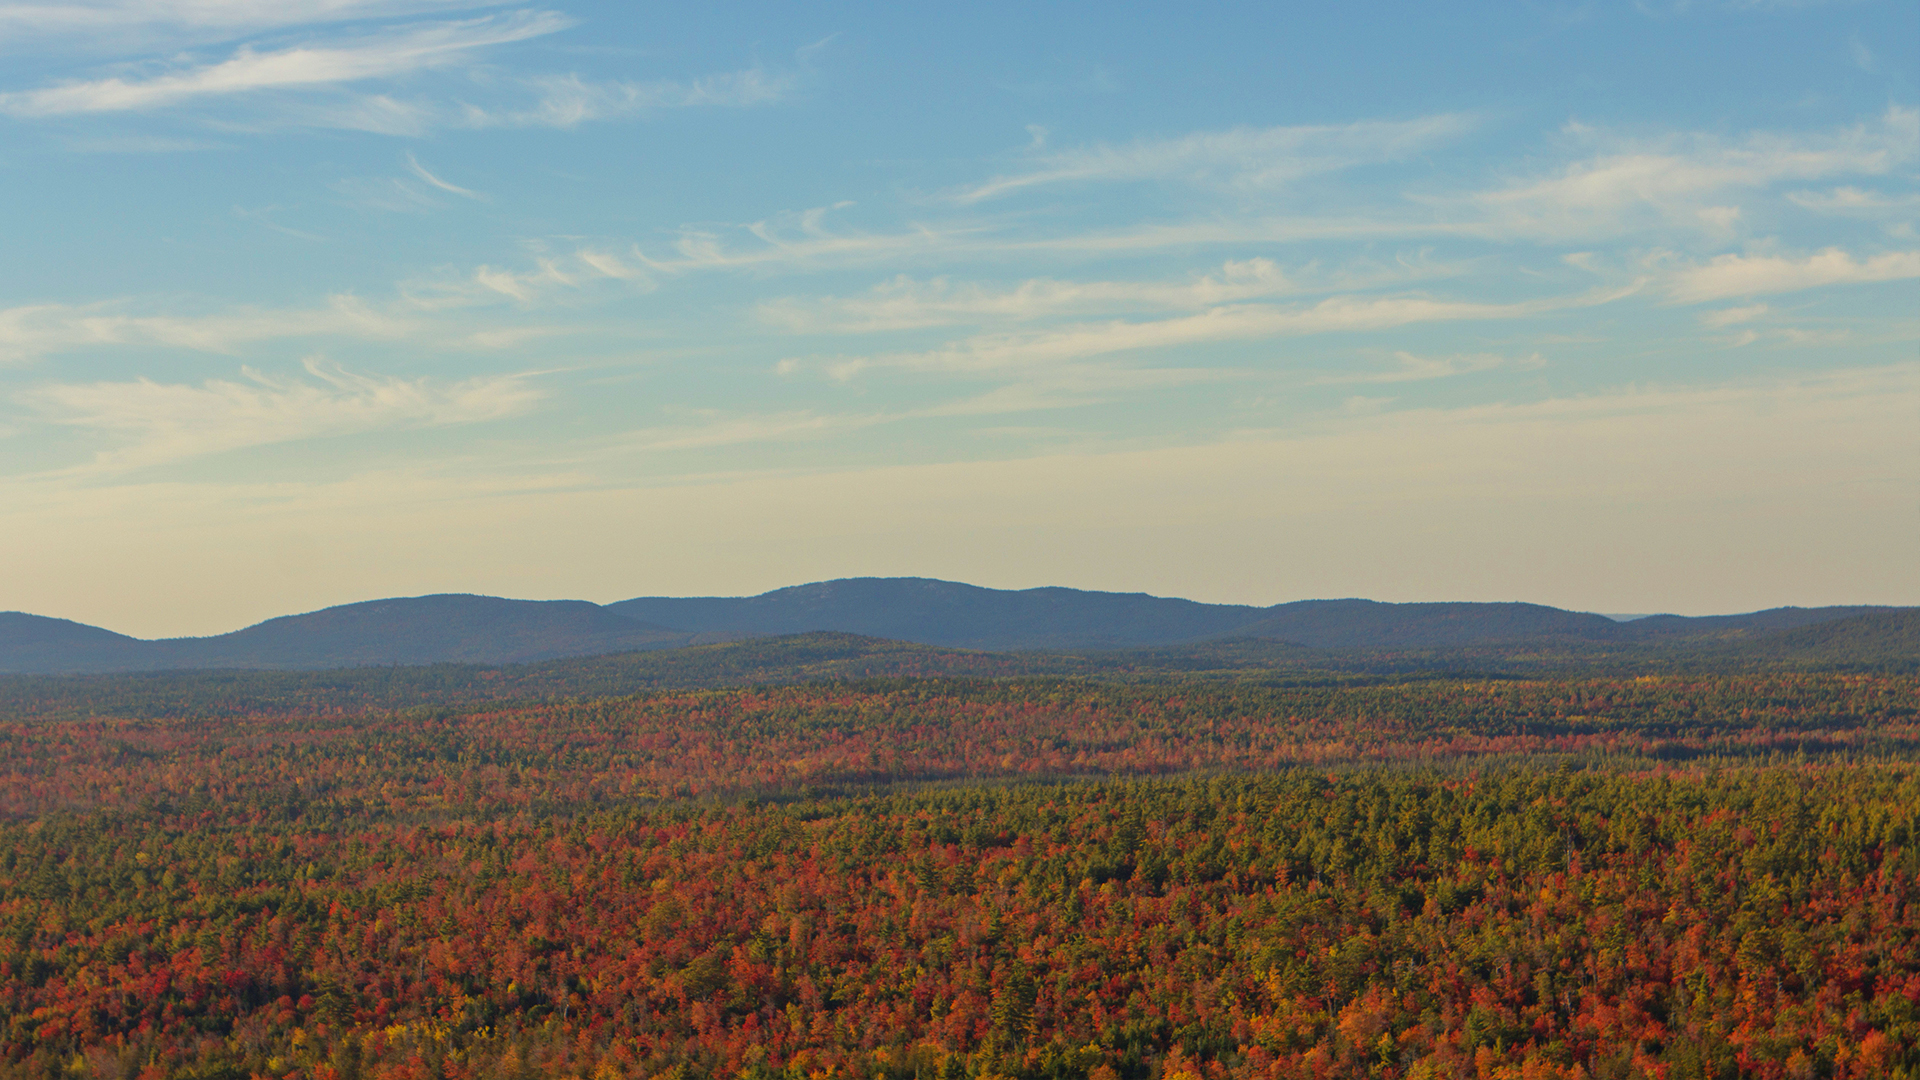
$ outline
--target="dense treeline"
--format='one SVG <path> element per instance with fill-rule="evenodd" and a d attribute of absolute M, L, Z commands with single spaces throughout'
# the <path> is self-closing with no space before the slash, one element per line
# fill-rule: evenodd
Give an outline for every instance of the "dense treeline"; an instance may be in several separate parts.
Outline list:
<path fill-rule="evenodd" d="M 666 650 L 633 652 L 504 665 L 446 663 L 414 666 L 368 666 L 314 671 L 196 670 L 94 675 L 0 675 L 0 719 L 148 718 L 295 710 L 354 713 L 423 706 L 615 696 L 652 691 L 874 677 L 1130 674 L 1135 666 L 1119 662 L 1096 663 L 1076 657 L 979 653 L 836 633 L 815 633 Z"/>
<path fill-rule="evenodd" d="M 1806 768 L 1633 777 L 1570 772 L 1453 777 L 1358 774 L 1015 787 L 765 805 L 628 807 L 559 818 L 323 829 L 216 823 L 185 831 L 123 814 L 61 816 L 0 831 L 1 1042 L 16 1070 L 145 1076 L 1135 1076 L 1898 1077 L 1920 1065 L 1920 912 L 1914 837 L 1920 780 L 1911 770 Z"/>
<path fill-rule="evenodd" d="M 1054 680 L 996 681 L 906 680 L 664 694 L 488 709 L 339 715 L 270 714 L 236 718 L 0 723 L 0 815 L 101 808 L 186 815 L 214 805 L 270 817 L 290 812 L 356 814 L 370 806 L 409 821 L 449 814 L 543 813 L 632 799 L 759 795 L 877 783 L 1151 775 L 1374 763 L 1416 765 L 1527 755 L 1599 759 L 1615 766 L 1700 759 L 1766 760 L 1839 754 L 1853 760 L 1908 758 L 1920 744 L 1920 678 L 1781 675 L 1740 677 L 1279 687 L 1206 681 L 1110 685 Z"/>
<path fill-rule="evenodd" d="M 1271 684 L 1220 681 L 886 680 L 389 712 L 362 709 L 0 723 L 0 1075 L 178 1080 L 559 1077 L 1223 1080 L 1227 1077 L 1920 1077 L 1919 855 L 1920 678 L 1772 673 L 1768 676 Z"/>

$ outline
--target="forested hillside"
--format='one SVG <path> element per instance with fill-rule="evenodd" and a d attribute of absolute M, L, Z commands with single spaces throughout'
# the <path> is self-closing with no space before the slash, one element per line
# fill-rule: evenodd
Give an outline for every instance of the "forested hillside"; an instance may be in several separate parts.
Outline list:
<path fill-rule="evenodd" d="M 1836 666 L 1876 666 L 1896 670 L 1920 670 L 1920 610 L 1902 609 L 1867 613 L 1840 620 L 1825 621 L 1756 639 L 1747 649 L 1754 654 Z"/>

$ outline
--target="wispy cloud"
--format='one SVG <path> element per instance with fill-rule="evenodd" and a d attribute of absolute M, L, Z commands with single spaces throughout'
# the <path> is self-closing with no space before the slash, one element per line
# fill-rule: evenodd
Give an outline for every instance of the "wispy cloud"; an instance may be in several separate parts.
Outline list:
<path fill-rule="evenodd" d="M 651 269 L 664 273 L 830 266 L 880 262 L 915 254 L 935 252 L 953 253 L 964 247 L 970 237 L 988 231 L 985 225 L 968 225 L 945 231 L 917 225 L 885 234 L 828 228 L 827 215 L 853 204 L 844 202 L 733 227 L 726 232 L 704 227 L 683 227 L 671 244 L 671 255 L 648 255 L 636 247 L 633 253 Z M 729 243 L 727 233 L 750 236 L 755 243 L 745 246 Z"/>
<path fill-rule="evenodd" d="M 203 99 L 274 90 L 328 86 L 397 75 L 456 62 L 475 50 L 553 33 L 573 25 L 573 20 L 556 12 L 520 11 L 475 19 L 411 25 L 329 42 L 260 52 L 245 45 L 224 61 L 148 77 L 115 78 L 70 83 L 40 89 L 0 94 L 0 112 L 26 117 L 147 110 Z"/>
<path fill-rule="evenodd" d="M 158 345 L 229 354 L 245 345 L 270 340 L 326 335 L 392 340 L 415 336 L 425 328 L 416 320 L 385 312 L 353 296 L 334 296 L 325 307 L 306 309 L 243 309 L 205 316 L 127 314 L 121 304 L 71 305 L 32 305 L 0 310 L 0 361 L 17 361 L 78 348 L 113 345 Z"/>
<path fill-rule="evenodd" d="M 621 280 L 631 280 L 644 278 L 643 272 L 639 268 L 629 265 L 616 253 L 593 249 L 581 249 L 575 255 L 583 264 L 604 277 Z"/>
<path fill-rule="evenodd" d="M 535 256 L 531 268 L 480 267 L 446 276 L 402 283 L 395 296 L 374 301 L 350 294 L 330 296 L 325 304 L 309 308 L 264 308 L 238 305 L 202 313 L 152 314 L 151 310 L 182 306 L 173 298 L 149 296 L 88 304 L 33 304 L 0 309 L 0 365 L 93 348 L 176 348 L 229 356 L 243 355 L 249 347 L 272 341 L 336 338 L 361 341 L 409 342 L 424 348 L 497 350 L 566 331 L 564 326 L 536 325 L 502 311 L 502 318 L 476 321 L 476 309 L 534 306 L 567 294 L 578 295 L 596 283 L 619 282 L 627 291 L 651 289 L 650 275 L 611 253 L 585 248 L 573 255 Z M 324 238 L 278 225 L 266 216 L 276 208 L 253 210 L 235 207 L 234 214 L 303 239 L 320 240 Z"/>
<path fill-rule="evenodd" d="M 694 450 L 772 441 L 789 441 L 840 434 L 900 419 L 897 415 L 881 413 L 857 414 L 825 414 L 805 409 L 768 414 L 728 415 L 706 410 L 688 423 L 638 429 L 624 434 L 609 447 L 613 452 Z"/>
<path fill-rule="evenodd" d="M 1716 329 L 1742 324 L 1761 317 L 1769 313 L 1771 309 L 1764 303 L 1700 313 L 1699 317 L 1701 324 L 1706 327 Z"/>
<path fill-rule="evenodd" d="M 834 378 L 848 379 L 870 368 L 983 373 L 1073 363 L 1118 354 L 1218 342 L 1253 340 L 1334 332 L 1375 331 L 1419 323 L 1522 318 L 1561 309 L 1605 303 L 1636 290 L 1638 286 L 1539 301 L 1506 304 L 1442 300 L 1422 296 L 1364 297 L 1338 296 L 1305 307 L 1258 304 L 1226 305 L 1197 314 L 1157 320 L 1114 321 L 1032 332 L 981 334 L 940 349 L 835 359 L 822 366 Z"/>
<path fill-rule="evenodd" d="M 459 308 L 510 300 L 521 305 L 534 305 L 570 295 L 577 296 L 590 287 L 618 281 L 629 290 L 650 291 L 654 280 L 644 267 L 629 264 L 617 253 L 595 248 L 582 248 L 570 254 L 534 255 L 530 270 L 483 265 L 470 272 L 407 283 L 402 291 L 410 305 L 426 310 Z"/>
<path fill-rule="evenodd" d="M 1721 246 L 1794 205 L 1824 212 L 1913 216 L 1903 167 L 1920 156 L 1920 110 L 1895 106 L 1871 121 L 1820 133 L 1761 132 L 1734 139 L 1696 134 L 1630 139 L 1582 128 L 1568 134 L 1559 166 L 1535 175 L 1443 192 L 1410 190 L 1404 198 L 1344 203 L 1339 193 L 1316 193 L 1314 206 L 1276 215 L 1243 200 L 1184 220 L 1056 230 L 1020 217 L 981 215 L 977 205 L 997 195 L 1071 178 L 1185 177 L 1231 187 L 1359 162 L 1365 154 L 1305 154 L 1288 164 L 1257 168 L 1265 142 L 1312 144 L 1311 133 L 1343 132 L 1384 155 L 1429 137 L 1437 142 L 1459 118 L 1443 117 L 1420 123 L 1363 122 L 1343 127 L 1216 133 L 1045 156 L 1050 166 L 964 188 L 945 216 L 874 230 L 836 224 L 843 203 L 725 229 L 708 226 L 683 228 L 668 252 L 646 255 L 649 266 L 664 273 L 740 270 L 804 270 L 900 262 L 1022 257 L 1073 260 L 1191 249 L 1350 242 L 1618 243 L 1633 235 L 1660 245 Z M 1878 193 L 1845 186 L 1829 194 L 1779 191 L 1782 186 L 1856 176 L 1886 177 Z M 804 301 L 771 300 L 762 312 L 778 321 L 805 320 Z M 901 296 L 847 299 L 849 318 L 855 305 L 901 305 Z"/>
<path fill-rule="evenodd" d="M 1806 191 L 1789 193 L 1788 199 L 1795 204 L 1809 210 L 1824 213 L 1863 216 L 1911 215 L 1920 212 L 1920 192 L 1889 193 L 1882 191 L 1866 190 L 1853 186 L 1843 186 L 1824 192 Z"/>
<path fill-rule="evenodd" d="M 327 185 L 353 205 L 392 212 L 421 213 L 444 209 L 449 204 L 443 195 L 453 195 L 481 203 L 491 202 L 490 196 L 454 184 L 426 168 L 410 151 L 404 157 L 406 176 L 347 177 Z"/>
<path fill-rule="evenodd" d="M 1704 136 L 1673 136 L 1647 144 L 1619 146 L 1568 165 L 1553 175 L 1475 194 L 1464 205 L 1450 198 L 1426 199 L 1435 207 L 1462 214 L 1463 225 L 1479 217 L 1479 228 L 1492 236 L 1556 239 L 1616 235 L 1622 228 L 1653 225 L 1707 233 L 1729 233 L 1743 218 L 1740 195 L 1774 185 L 1840 176 L 1884 174 L 1920 154 L 1920 110 L 1892 106 L 1877 120 L 1825 135 L 1756 134 L 1735 142 Z M 1600 139 L 1600 134 L 1580 129 L 1575 137 Z"/>
<path fill-rule="evenodd" d="M 518 274 L 482 267 L 479 274 L 435 288 L 375 303 L 350 295 L 333 296 L 324 307 L 272 309 L 240 306 L 203 314 L 144 315 L 127 309 L 164 305 L 164 297 L 81 305 L 43 304 L 0 309 L 0 363 L 25 361 L 92 348 L 125 347 L 148 349 L 162 346 L 235 357 L 264 342 L 332 338 L 361 341 L 408 342 L 420 348 L 498 350 L 559 332 L 564 328 L 494 320 L 477 322 L 470 309 L 457 322 L 444 313 L 516 300 L 540 284 L 539 272 Z"/>
<path fill-rule="evenodd" d="M 291 101 L 278 97 L 268 107 L 244 122 L 223 118 L 219 126 L 235 132 L 255 132 L 294 128 L 343 130 L 402 137 L 424 136 L 437 128 L 448 126 L 447 110 L 430 102 L 403 100 L 385 94 L 357 92 L 330 93 Z"/>
<path fill-rule="evenodd" d="M 1880 282 L 1920 277 L 1920 251 L 1890 252 L 1860 259 L 1836 247 L 1799 259 L 1780 256 L 1727 254 L 1704 263 L 1675 270 L 1666 288 L 1674 301 L 1690 303 L 1802 290 L 1830 285 Z"/>
<path fill-rule="evenodd" d="M 68 138 L 62 143 L 67 150 L 78 153 L 117 154 L 169 154 L 214 149 L 221 144 L 204 139 L 189 139 L 126 133 Z"/>
<path fill-rule="evenodd" d="M 464 106 L 456 122 L 465 127 L 572 127 L 588 122 L 665 109 L 700 107 L 747 107 L 778 102 L 791 91 L 792 78 L 758 69 L 721 73 L 690 81 L 665 80 L 646 83 L 586 80 L 575 74 L 530 78 L 523 83 L 536 97 L 532 106 L 490 110 L 476 105 Z"/>
<path fill-rule="evenodd" d="M 97 454 L 88 472 L 150 466 L 249 447 L 398 427 L 428 427 L 497 419 L 526 411 L 542 396 L 523 376 L 497 376 L 453 382 L 362 375 L 310 360 L 304 365 L 309 378 L 277 378 L 243 368 L 244 381 L 212 379 L 198 385 L 157 383 L 147 380 L 46 385 L 16 394 L 16 400 L 52 423 L 98 432 L 120 443 Z"/>
<path fill-rule="evenodd" d="M 671 254 L 641 254 L 650 267 L 666 273 L 743 270 L 802 270 L 936 260 L 1026 258 L 1078 259 L 1210 247 L 1238 248 L 1317 241 L 1421 240 L 1484 236 L 1487 230 L 1478 220 L 1436 221 L 1430 213 L 1417 221 L 1403 215 L 1330 212 L 1298 217 L 1218 215 L 1199 220 L 1052 233 L 993 218 L 962 217 L 936 222 L 918 221 L 886 232 L 829 226 L 828 216 L 848 203 L 721 229 L 709 226 L 682 228 L 670 245 Z"/>
<path fill-rule="evenodd" d="M 443 179 L 430 171 L 418 161 L 414 154 L 410 152 L 405 155 L 409 171 L 418 178 L 442 191 L 478 201 L 487 201 L 487 197 L 469 189 L 455 185 Z"/>
<path fill-rule="evenodd" d="M 1473 125 L 1469 117 L 1450 114 L 1405 121 L 1364 121 L 1346 125 L 1242 128 L 1162 139 L 1144 139 L 1120 146 L 1099 145 L 1041 155 L 1025 171 L 998 177 L 960 192 L 956 197 L 962 203 L 978 202 L 1032 187 L 1057 183 L 1171 180 L 1243 188 L 1262 188 L 1369 163 L 1399 160 L 1461 135 Z"/>
<path fill-rule="evenodd" d="M 273 215 L 282 208 L 275 206 L 269 206 L 257 208 L 247 208 L 236 205 L 232 208 L 235 217 L 254 222 L 272 231 L 302 239 L 313 241 L 324 241 L 325 237 L 314 233 L 286 226 L 273 219 Z"/>
<path fill-rule="evenodd" d="M 435 195 L 431 186 L 412 178 L 396 176 L 350 177 L 331 182 L 328 187 L 352 206 L 399 213 L 423 213 L 444 209 L 448 203 Z"/>
<path fill-rule="evenodd" d="M 1390 370 L 1327 376 L 1315 381 L 1324 384 L 1368 383 L 1377 384 L 1422 381 L 1451 377 L 1501 368 L 1518 369 L 1535 369 L 1545 366 L 1545 359 L 1537 352 L 1517 357 L 1494 353 L 1480 353 L 1427 356 L 1405 351 L 1395 351 L 1392 355 L 1399 365 Z"/>
<path fill-rule="evenodd" d="M 282 28 L 368 19 L 396 18 L 433 12 L 494 6 L 477 0 L 42 0 L 28 3 L 0 2 L 0 40 L 19 42 L 78 37 L 92 43 L 122 45 L 148 42 L 153 39 L 215 41 Z"/>
<path fill-rule="evenodd" d="M 572 287 L 576 282 L 553 259 L 541 259 L 539 263 L 540 269 L 533 273 L 518 273 L 483 265 L 475 271 L 473 280 L 481 288 L 523 303 L 531 302 L 545 286 Z"/>
<path fill-rule="evenodd" d="M 798 333 L 864 333 L 952 325 L 1034 321 L 1054 317 L 1201 310 L 1226 304 L 1291 296 L 1371 289 L 1459 273 L 1459 266 L 1434 261 L 1421 251 L 1383 264 L 1366 261 L 1333 271 L 1313 263 L 1290 273 L 1265 257 L 1229 261 L 1180 281 L 1066 280 L 1039 277 L 1008 286 L 956 282 L 944 277 L 921 281 L 902 275 L 853 297 L 782 297 L 760 303 L 755 312 L 762 321 Z"/>
<path fill-rule="evenodd" d="M 1876 73 L 1878 67 L 1876 58 L 1872 52 L 1865 44 L 1856 31 L 1849 41 L 1849 46 L 1851 54 L 1856 66 L 1867 73 Z"/>
<path fill-rule="evenodd" d="M 1245 371 L 1202 367 L 1117 366 L 1103 363 L 1066 363 L 1018 371 L 1013 379 L 980 394 L 915 410 L 911 418 L 988 416 L 1081 407 L 1105 402 L 1130 394 L 1207 383 L 1225 382 L 1248 377 Z"/>
<path fill-rule="evenodd" d="M 1028 320 L 1042 317 L 1115 310 L 1198 309 L 1227 303 L 1276 296 L 1295 291 L 1295 287 L 1271 260 L 1227 261 L 1215 272 L 1199 275 L 1187 282 L 1066 281 L 1034 278 L 1011 288 L 994 288 L 974 283 L 955 284 L 944 277 L 922 282 L 902 275 L 859 296 L 806 299 L 787 297 L 763 302 L 756 310 L 762 320 L 798 333 L 853 333 L 917 328 L 992 320 Z"/>
<path fill-rule="evenodd" d="M 586 122 L 678 108 L 756 106 L 776 101 L 790 93 L 793 77 L 757 67 L 686 80 L 591 80 L 574 73 L 501 77 L 494 71 L 466 88 L 482 90 L 482 101 L 407 96 L 366 84 L 403 79 L 429 70 L 474 67 L 488 50 L 568 29 L 576 20 L 559 12 L 524 9 L 469 18 L 331 32 L 291 45 L 244 44 L 222 59 L 193 58 L 128 66 L 120 74 L 0 93 L 0 115 L 35 118 L 200 109 L 225 129 L 239 131 L 301 127 L 352 130 L 413 137 L 444 128 L 573 127 Z M 242 30 L 266 24 L 298 26 L 455 7 L 489 7 L 488 3 L 375 3 L 364 0 L 295 4 L 281 16 L 268 16 L 269 5 L 226 4 L 210 0 L 203 11 L 186 4 L 167 8 L 171 15 Z M 41 9 L 0 3 L 0 27 L 37 17 Z M 120 8 L 107 6 L 83 7 L 75 16 L 77 26 Z M 472 194 L 432 177 L 415 164 L 416 176 L 452 194 Z M 61 20 L 50 15 L 41 22 L 50 27 Z"/>
<path fill-rule="evenodd" d="M 1113 399 L 1121 394 L 1244 377 L 1243 373 L 1197 368 L 1117 368 L 1088 364 L 1068 364 L 1022 373 L 1019 378 L 981 393 L 912 408 L 838 413 L 798 410 L 753 414 L 730 414 L 712 410 L 699 410 L 690 422 L 644 428 L 626 433 L 609 446 L 608 452 L 698 450 L 765 442 L 784 442 L 828 438 L 883 425 L 953 418 L 979 417 L 1077 407 Z"/>

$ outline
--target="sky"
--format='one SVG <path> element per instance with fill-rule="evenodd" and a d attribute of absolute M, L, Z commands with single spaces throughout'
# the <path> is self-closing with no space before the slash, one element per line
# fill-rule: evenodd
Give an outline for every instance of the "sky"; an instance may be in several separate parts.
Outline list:
<path fill-rule="evenodd" d="M 0 605 L 147 637 L 218 633 L 278 615 L 385 596 L 454 592 L 606 602 L 642 595 L 741 595 L 834 577 L 920 575 L 1007 589 L 1057 585 L 1255 604 L 1351 595 L 1391 601 L 1520 600 L 1602 612 L 1730 613 L 1786 604 L 1920 603 L 1920 12 L 1912 1 L 1238 4 L 486 4 L 445 0 L 0 0 Z"/>

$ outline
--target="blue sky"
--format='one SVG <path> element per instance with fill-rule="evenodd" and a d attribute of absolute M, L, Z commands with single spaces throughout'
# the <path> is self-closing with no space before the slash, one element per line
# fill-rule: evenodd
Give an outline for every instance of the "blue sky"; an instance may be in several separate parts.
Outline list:
<path fill-rule="evenodd" d="M 608 601 L 643 594 L 738 594 L 841 575 L 920 574 L 1007 588 L 1059 584 L 1258 604 L 1322 596 L 1535 601 L 1588 610 L 1711 613 L 1786 604 L 1920 601 L 1920 8 L 1901 2 L 1183 5 L 1142 12 L 1101 5 L 477 5 L 456 0 L 206 0 L 0 3 L 0 560 L 0 605 L 151 635 L 220 632 L 264 617 L 371 597 L 453 591 Z"/>

